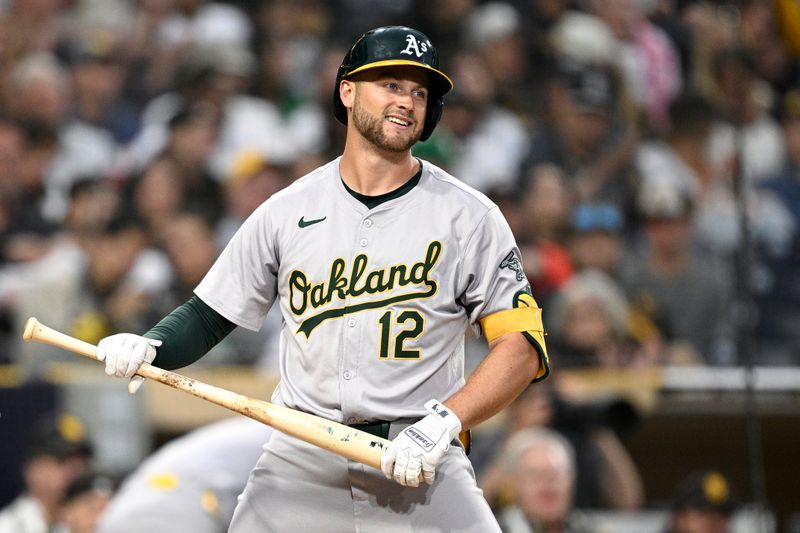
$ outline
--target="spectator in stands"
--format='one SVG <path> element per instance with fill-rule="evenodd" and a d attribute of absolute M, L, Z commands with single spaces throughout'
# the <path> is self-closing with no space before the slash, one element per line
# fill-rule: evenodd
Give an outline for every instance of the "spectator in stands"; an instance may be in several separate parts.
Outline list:
<path fill-rule="evenodd" d="M 225 183 L 224 190 L 226 208 L 224 217 L 218 222 L 215 228 L 216 239 L 220 249 L 226 245 L 235 232 L 248 216 L 262 203 L 289 183 L 288 170 L 282 166 L 270 164 L 262 154 L 253 150 L 244 150 L 236 157 L 230 174 Z"/>
<path fill-rule="evenodd" d="M 6 228 L 0 231 L 0 245 L 4 247 L 8 262 L 0 273 L 0 337 L 6 348 L 3 353 L 9 362 L 18 360 L 16 352 L 20 341 L 17 319 L 17 308 L 28 300 L 29 295 L 38 294 L 42 285 L 50 287 L 55 280 L 71 278 L 84 267 L 85 258 L 82 247 L 96 237 L 98 229 L 106 226 L 116 213 L 119 203 L 116 191 L 109 182 L 89 177 L 74 183 L 70 196 L 71 200 L 62 226 L 44 225 L 49 230 L 43 234 L 37 234 L 37 228 L 26 215 L 36 222 L 35 211 L 20 202 L 27 197 L 12 194 L 6 199 Z"/>
<path fill-rule="evenodd" d="M 451 172 L 469 185 L 485 192 L 497 187 L 515 186 L 520 165 L 526 156 L 529 144 L 529 137 L 522 119 L 510 109 L 499 102 L 497 81 L 491 78 L 486 58 L 470 53 L 463 53 L 454 58 L 454 78 L 455 88 L 453 117 L 444 117 L 442 131 L 433 135 L 431 141 L 424 143 L 415 151 L 424 150 L 431 144 L 442 142 L 442 137 L 450 137 L 453 155 L 445 166 Z"/>
<path fill-rule="evenodd" d="M 124 195 L 127 209 L 136 214 L 142 221 L 145 228 L 152 236 L 157 234 L 169 218 L 181 210 L 186 202 L 186 186 L 182 180 L 176 164 L 167 158 L 159 158 L 151 163 L 142 174 L 135 177 L 127 182 Z"/>
<path fill-rule="evenodd" d="M 95 235 L 98 230 L 107 226 L 122 208 L 120 195 L 114 185 L 108 181 L 90 177 L 76 181 L 70 192 L 70 203 L 63 224 L 64 229 L 75 238 L 77 243 L 81 243 Z"/>
<path fill-rule="evenodd" d="M 733 291 L 733 258 L 740 248 L 741 235 L 739 206 L 730 172 L 715 165 L 708 154 L 712 143 L 711 136 L 716 115 L 708 100 L 694 92 L 686 92 L 670 104 L 670 129 L 661 141 L 657 139 L 642 143 L 637 152 L 637 168 L 641 178 L 640 189 L 642 194 L 651 189 L 668 190 L 673 194 L 688 198 L 692 205 L 691 222 L 692 229 L 691 246 L 701 255 L 705 270 L 710 271 L 726 285 L 729 291 Z M 752 187 L 745 185 L 742 192 L 748 195 L 748 218 L 754 239 L 772 250 L 786 249 L 795 229 L 788 211 L 778 199 L 773 196 L 756 192 Z"/>
<path fill-rule="evenodd" d="M 150 93 L 160 93 L 167 90 L 175 70 L 196 49 L 212 50 L 227 47 L 244 47 L 252 37 L 253 25 L 250 19 L 236 6 L 226 2 L 215 2 L 203 0 L 176 0 L 165 5 L 158 1 L 143 1 L 139 7 L 139 18 L 135 38 L 136 48 L 141 57 L 144 69 L 142 77 L 147 81 L 144 87 Z"/>
<path fill-rule="evenodd" d="M 670 101 L 680 93 L 682 85 L 680 65 L 677 50 L 667 35 L 648 19 L 647 13 L 642 3 L 630 0 L 595 0 L 590 3 L 592 11 L 607 24 L 618 41 L 617 58 L 626 86 L 645 118 L 644 123 L 656 131 L 663 131 L 668 123 L 667 110 Z"/>
<path fill-rule="evenodd" d="M 626 246 L 623 236 L 624 224 L 621 211 L 615 205 L 607 203 L 585 203 L 575 206 L 571 213 L 571 231 L 565 240 L 574 265 L 577 271 L 589 269 L 601 271 L 618 281 L 621 275 L 620 270 L 628 263 L 622 259 L 626 256 Z"/>
<path fill-rule="evenodd" d="M 697 92 L 686 92 L 672 102 L 669 109 L 670 127 L 662 136 L 642 143 L 637 150 L 636 160 L 638 172 L 641 178 L 640 190 L 648 190 L 654 188 L 672 190 L 676 195 L 688 197 L 694 207 L 692 221 L 695 246 L 707 256 L 706 260 L 715 260 L 708 265 L 719 271 L 720 277 L 730 276 L 729 267 L 718 262 L 727 259 L 738 241 L 738 222 L 735 203 L 730 182 L 711 162 L 708 155 L 712 129 L 716 115 L 709 101 Z"/>
<path fill-rule="evenodd" d="M 75 479 L 88 472 L 93 450 L 88 440 L 82 423 L 72 415 L 62 415 L 58 417 L 45 416 L 36 425 L 28 451 L 28 455 L 22 467 L 25 488 L 25 492 L 0 512 L 0 533 L 48 533 L 60 519 L 64 497 L 69 486 Z"/>
<path fill-rule="evenodd" d="M 0 141 L 6 168 L 0 169 L 8 171 L 2 175 L 2 205 L 3 217 L 0 223 L 0 263 L 23 263 L 40 259 L 48 253 L 53 243 L 53 237 L 59 229 L 57 224 L 47 218 L 44 213 L 46 194 L 46 170 L 53 162 L 57 151 L 58 139 L 55 131 L 42 122 L 21 123 L 8 118 L 0 128 Z"/>
<path fill-rule="evenodd" d="M 236 155 L 243 149 L 256 149 L 274 161 L 290 162 L 297 157 L 301 146 L 288 129 L 278 105 L 274 102 L 244 93 L 253 75 L 255 60 L 251 51 L 245 47 L 219 46 L 208 49 L 196 49 L 182 61 L 175 77 L 173 90 L 159 94 L 147 103 L 142 114 L 143 128 L 124 153 L 129 173 L 139 172 L 163 151 L 169 140 L 169 121 L 184 109 L 196 107 L 211 107 L 220 120 L 218 134 L 207 166 L 216 181 L 224 181 Z"/>
<path fill-rule="evenodd" d="M 141 173 L 127 182 L 126 197 L 130 209 L 143 219 L 149 232 L 157 233 L 165 220 L 178 211 L 191 210 L 203 216 L 213 225 L 223 215 L 224 209 L 221 185 L 210 172 L 210 159 L 218 140 L 221 117 L 213 106 L 206 104 L 188 104 L 178 108 L 167 122 L 167 136 L 163 150 Z"/>
<path fill-rule="evenodd" d="M 569 217 L 574 201 L 574 196 L 562 169 L 554 164 L 544 163 L 531 168 L 520 202 L 520 226 L 516 234 L 525 271 L 532 287 L 536 287 L 537 295 L 540 302 L 547 302 L 552 294 L 560 288 L 574 273 L 573 262 L 565 245 L 566 237 L 569 231 Z"/>
<path fill-rule="evenodd" d="M 552 337 L 554 361 L 559 368 L 580 367 L 649 367 L 659 363 L 662 356 L 662 348 L 659 336 L 653 334 L 650 327 L 638 328 L 633 318 L 631 306 L 620 284 L 604 273 L 596 270 L 585 270 L 574 275 L 552 298 L 545 320 L 547 330 Z"/>
<path fill-rule="evenodd" d="M 336 47 L 326 38 L 331 30 L 332 7 L 329 2 L 319 0 L 281 1 L 261 2 L 254 15 L 258 25 L 255 48 L 259 67 L 254 76 L 251 93 L 267 101 L 273 102 L 279 108 L 285 131 L 296 145 L 299 154 L 322 154 L 330 141 L 327 134 L 326 122 L 329 116 L 327 104 L 330 97 L 329 78 L 325 78 L 324 95 L 319 94 L 318 88 L 313 81 L 322 74 L 331 72 L 325 70 L 326 54 Z"/>
<path fill-rule="evenodd" d="M 502 460 L 507 474 L 512 481 L 511 505 L 503 509 L 498 518 L 505 533 L 589 533 L 594 531 L 590 523 L 572 508 L 576 479 L 576 468 L 574 451 L 569 441 L 555 431 L 539 428 L 521 430 L 507 442 L 502 452 Z"/>
<path fill-rule="evenodd" d="M 532 67 L 527 61 L 524 35 L 528 29 L 521 26 L 521 15 L 512 2 L 496 1 L 477 3 L 464 23 L 465 43 L 468 50 L 476 54 L 484 62 L 486 75 L 482 79 L 484 83 L 490 83 L 494 88 L 494 101 L 504 108 L 521 116 L 527 115 L 530 111 L 532 95 L 528 71 Z"/>
<path fill-rule="evenodd" d="M 551 387 L 530 387 L 508 407 L 504 424 L 494 433 L 476 433 L 471 457 L 486 498 L 494 509 L 500 510 L 510 502 L 511 481 L 501 451 L 520 432 L 545 428 L 557 432 L 568 440 L 574 451 L 574 467 L 576 479 L 573 489 L 574 506 L 583 509 L 611 509 L 630 510 L 639 508 L 645 501 L 642 479 L 638 468 L 620 440 L 635 431 L 639 421 L 639 413 L 631 403 L 618 397 L 595 398 L 581 396 L 568 390 L 563 379 Z"/>
<path fill-rule="evenodd" d="M 67 488 L 61 506 L 61 519 L 59 525 L 56 529 L 56 533 L 95 533 L 101 516 L 110 502 L 114 492 L 114 482 L 108 477 L 97 474 L 87 474 L 72 481 Z"/>
<path fill-rule="evenodd" d="M 557 39 L 554 34 L 558 32 L 557 27 L 574 12 L 570 9 L 572 2 L 568 0 L 528 0 L 526 8 L 522 13 L 522 26 L 527 29 L 523 36 L 526 40 L 526 46 L 530 63 L 534 69 L 547 63 L 553 54 L 553 47 L 558 48 Z"/>
<path fill-rule="evenodd" d="M 761 0 L 747 0 L 742 2 L 740 9 L 741 17 L 741 38 L 752 50 L 758 75 L 762 79 L 774 90 L 776 99 L 781 99 L 788 90 L 797 86 L 797 77 L 800 72 L 800 66 L 797 62 L 792 60 L 787 44 L 782 40 L 779 28 L 778 3 L 768 2 Z"/>
<path fill-rule="evenodd" d="M 407 14 L 409 21 L 403 23 L 411 27 L 418 28 L 430 37 L 431 41 L 436 43 L 441 63 L 451 65 L 454 57 L 463 50 L 461 45 L 464 30 L 463 26 L 465 21 L 475 7 L 476 0 L 414 0 Z"/>
<path fill-rule="evenodd" d="M 671 102 L 669 109 L 669 129 L 659 136 L 641 143 L 636 156 L 637 170 L 641 176 L 641 187 L 663 186 L 668 187 L 688 196 L 697 204 L 718 179 L 708 159 L 708 150 L 711 131 L 716 115 L 709 101 L 697 92 L 687 91 Z"/>
<path fill-rule="evenodd" d="M 727 48 L 735 44 L 739 38 L 739 23 L 736 11 L 719 5 L 706 2 L 678 2 L 675 7 L 678 23 L 683 31 L 687 33 L 685 46 L 689 49 L 684 51 L 683 56 L 687 58 L 686 89 L 692 88 L 711 99 L 716 92 L 713 71 L 713 57 L 720 49 Z"/>
<path fill-rule="evenodd" d="M 21 124 L 7 116 L 0 115 L 0 197 L 4 203 L 8 201 L 17 185 L 17 173 L 22 160 L 23 154 L 25 147 L 25 133 Z"/>
<path fill-rule="evenodd" d="M 171 310 L 189 297 L 193 289 L 199 282 L 213 263 L 219 253 L 213 235 L 212 228 L 204 217 L 190 211 L 177 212 L 166 221 L 157 237 L 161 248 L 165 251 L 174 271 L 174 276 L 167 300 L 174 300 L 166 306 Z"/>
<path fill-rule="evenodd" d="M 69 66 L 74 92 L 70 107 L 70 113 L 80 121 L 101 128 L 111 134 L 116 142 L 123 145 L 130 141 L 138 131 L 140 119 L 138 111 L 126 97 L 123 91 L 126 72 L 126 68 L 119 36 L 113 35 L 108 31 L 95 30 L 67 45 L 66 60 Z"/>
<path fill-rule="evenodd" d="M 9 91 L 4 95 L 6 108 L 20 121 L 38 123 L 54 138 L 48 164 L 43 165 L 41 182 L 46 194 L 44 203 L 41 208 L 41 215 L 51 222 L 60 223 L 65 215 L 70 188 L 77 179 L 87 176 L 103 176 L 111 171 L 118 147 L 110 133 L 70 116 L 72 84 L 67 72 L 51 52 L 41 52 L 26 57 L 16 64 L 10 76 Z"/>
<path fill-rule="evenodd" d="M 769 92 L 768 86 L 759 78 L 752 49 L 739 45 L 719 49 L 712 58 L 712 71 L 715 90 L 714 101 L 721 119 L 715 123 L 711 136 L 710 156 L 720 175 L 733 177 L 740 171 L 746 185 L 750 186 L 778 173 L 784 160 L 785 146 L 780 126 L 769 113 L 769 107 L 762 95 L 765 90 Z"/>
<path fill-rule="evenodd" d="M 635 258 L 623 282 L 629 297 L 636 307 L 659 325 L 666 342 L 686 342 L 695 353 L 696 361 L 701 364 L 730 365 L 736 362 L 732 337 L 731 295 L 727 287 L 719 278 L 693 251 L 691 244 L 691 227 L 692 205 L 688 197 L 674 190 L 656 186 L 641 189 L 638 204 L 643 223 L 644 245 Z"/>
<path fill-rule="evenodd" d="M 800 262 L 800 89 L 795 89 L 787 93 L 778 111 L 787 147 L 787 157 L 781 173 L 761 184 L 760 193 L 769 195 L 790 213 L 793 226 L 792 238 L 783 246 L 760 246 L 758 257 L 760 266 L 768 275 L 755 287 L 759 312 L 758 333 L 762 349 L 760 356 L 764 362 L 798 364 L 797 355 L 800 351 L 800 338 L 797 333 L 800 329 L 800 273 L 796 267 Z"/>
<path fill-rule="evenodd" d="M 546 78 L 544 102 L 545 115 L 534 126 L 530 149 L 520 177 L 523 182 L 530 176 L 529 170 L 543 163 L 553 163 L 564 170 L 571 188 L 575 190 L 578 201 L 608 201 L 622 207 L 629 204 L 634 188 L 632 169 L 632 156 L 637 140 L 634 129 L 619 118 L 619 83 L 610 67 L 564 59 L 543 74 Z M 526 185 L 522 182 L 519 187 L 524 190 Z"/>
<path fill-rule="evenodd" d="M 121 328 L 142 327 L 142 320 L 146 322 L 154 296 L 163 293 L 169 279 L 168 265 L 161 254 L 149 247 L 147 236 L 137 220 L 124 213 L 118 213 L 104 225 L 85 230 L 80 237 L 80 255 L 74 264 L 63 264 L 47 269 L 35 269 L 28 280 L 29 287 L 17 295 L 16 315 L 17 331 L 21 330 L 26 319 L 33 315 L 54 328 L 88 342 L 97 343 L 100 338 Z M 69 352 L 40 343 L 24 343 L 18 335 L 15 356 L 28 375 L 41 375 L 53 361 L 76 360 Z"/>
<path fill-rule="evenodd" d="M 183 191 L 183 200 L 181 208 L 199 213 L 213 225 L 220 218 L 224 209 L 220 184 L 214 178 L 209 169 L 210 158 L 218 140 L 220 117 L 217 110 L 208 105 L 197 104 L 183 107 L 168 121 L 170 132 L 169 140 L 160 158 L 171 162 L 177 172 Z"/>
<path fill-rule="evenodd" d="M 738 507 L 729 482 L 724 475 L 716 471 L 709 471 L 696 472 L 688 476 L 678 485 L 672 500 L 671 518 L 667 533 L 730 533 L 729 526 L 732 514 Z"/>

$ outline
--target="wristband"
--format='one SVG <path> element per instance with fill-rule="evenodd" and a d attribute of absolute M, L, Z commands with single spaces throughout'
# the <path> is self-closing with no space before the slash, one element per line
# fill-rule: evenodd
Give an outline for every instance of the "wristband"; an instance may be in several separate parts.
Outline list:
<path fill-rule="evenodd" d="M 461 421 L 454 412 L 436 399 L 432 399 L 424 404 L 425 409 L 444 424 L 447 429 L 450 439 L 451 440 L 455 439 L 461 431 Z"/>

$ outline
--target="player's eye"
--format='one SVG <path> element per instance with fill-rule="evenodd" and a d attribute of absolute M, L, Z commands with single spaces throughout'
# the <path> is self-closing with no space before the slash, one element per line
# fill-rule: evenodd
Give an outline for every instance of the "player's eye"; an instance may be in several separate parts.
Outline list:
<path fill-rule="evenodd" d="M 427 99 L 427 92 L 423 90 L 417 90 L 412 93 L 414 97 L 423 100 Z"/>
<path fill-rule="evenodd" d="M 386 82 L 384 85 L 385 87 L 391 91 L 397 91 L 399 87 L 397 83 L 395 82 Z"/>

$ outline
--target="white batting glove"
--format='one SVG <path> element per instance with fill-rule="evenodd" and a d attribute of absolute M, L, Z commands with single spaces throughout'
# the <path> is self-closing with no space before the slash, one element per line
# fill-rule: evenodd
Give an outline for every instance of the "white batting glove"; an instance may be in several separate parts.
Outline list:
<path fill-rule="evenodd" d="M 418 487 L 421 476 L 429 485 L 433 484 L 437 464 L 449 447 L 452 440 L 456 438 L 461 430 L 461 422 L 455 414 L 437 400 L 429 400 L 424 407 L 431 413 L 414 424 L 406 428 L 394 439 L 381 456 L 381 468 L 385 476 L 404 486 Z"/>
<path fill-rule="evenodd" d="M 128 387 L 129 393 L 135 394 L 144 382 L 144 377 L 133 375 L 143 363 L 151 363 L 155 358 L 157 353 L 156 348 L 163 343 L 159 340 L 146 338 L 138 335 L 127 333 L 122 333 L 109 336 L 101 339 L 97 346 L 96 356 L 99 361 L 105 361 L 105 374 L 120 377 L 131 377 Z"/>

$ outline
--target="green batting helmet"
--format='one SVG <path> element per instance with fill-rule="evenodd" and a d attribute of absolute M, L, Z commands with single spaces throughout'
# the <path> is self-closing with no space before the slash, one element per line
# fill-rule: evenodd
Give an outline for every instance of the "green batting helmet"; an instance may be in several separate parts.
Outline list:
<path fill-rule="evenodd" d="M 334 115 L 342 124 L 347 124 L 347 111 L 341 100 L 339 93 L 340 82 L 359 72 L 374 68 L 399 65 L 407 65 L 423 68 L 428 74 L 430 82 L 428 104 L 425 121 L 420 140 L 427 140 L 441 117 L 443 106 L 443 96 L 453 88 L 453 83 L 440 69 L 437 51 L 426 35 L 419 31 L 405 26 L 386 26 L 368 31 L 359 38 L 345 56 L 338 70 L 333 96 L 333 107 Z"/>

